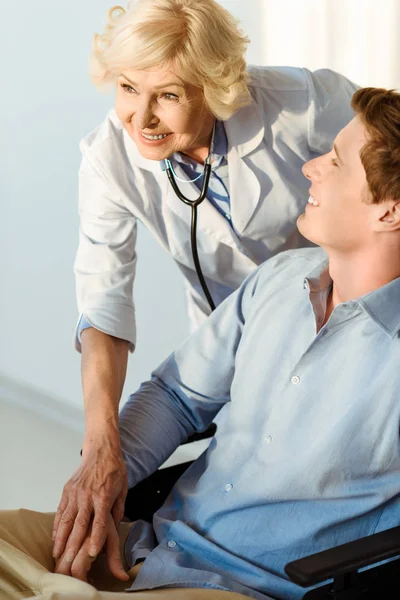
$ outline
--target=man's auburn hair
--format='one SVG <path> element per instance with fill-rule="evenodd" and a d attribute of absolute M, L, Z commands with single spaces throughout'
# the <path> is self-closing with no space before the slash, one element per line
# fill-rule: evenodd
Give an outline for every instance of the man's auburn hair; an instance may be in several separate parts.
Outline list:
<path fill-rule="evenodd" d="M 351 105 L 366 127 L 368 137 L 368 141 L 361 150 L 360 155 L 366 174 L 366 178 L 373 203 L 378 203 L 387 199 L 400 200 L 400 94 L 393 90 L 378 88 L 366 87 L 356 91 L 352 98 Z"/>

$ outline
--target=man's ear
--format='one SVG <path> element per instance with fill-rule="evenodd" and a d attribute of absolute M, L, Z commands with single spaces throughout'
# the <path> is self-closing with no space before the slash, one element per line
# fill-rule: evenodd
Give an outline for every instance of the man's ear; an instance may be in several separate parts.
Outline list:
<path fill-rule="evenodd" d="M 377 225 L 377 230 L 384 232 L 388 232 L 393 231 L 400 230 L 400 200 L 388 200 L 383 202 L 376 205 L 377 209 L 377 215 L 378 220 Z"/>

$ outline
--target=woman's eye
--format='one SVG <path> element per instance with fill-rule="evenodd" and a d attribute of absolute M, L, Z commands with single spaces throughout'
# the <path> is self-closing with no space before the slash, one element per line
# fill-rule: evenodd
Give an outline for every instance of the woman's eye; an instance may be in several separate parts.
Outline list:
<path fill-rule="evenodd" d="M 135 94 L 137 93 L 135 89 L 131 86 L 125 83 L 124 82 L 121 86 L 127 93 L 131 93 Z"/>
<path fill-rule="evenodd" d="M 177 95 L 170 93 L 165 93 L 161 96 L 165 99 L 171 101 L 178 101 L 179 99 Z"/>
<path fill-rule="evenodd" d="M 331 159 L 332 165 L 336 166 L 337 168 L 338 164 L 337 162 L 336 159 Z"/>

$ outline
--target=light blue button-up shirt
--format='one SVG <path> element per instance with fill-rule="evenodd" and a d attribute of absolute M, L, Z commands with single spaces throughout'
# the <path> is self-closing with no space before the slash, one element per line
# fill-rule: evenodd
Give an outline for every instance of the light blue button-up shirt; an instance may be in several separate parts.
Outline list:
<path fill-rule="evenodd" d="M 276 255 L 252 273 L 239 288 L 222 303 L 199 329 L 153 373 L 152 378 L 130 397 L 120 413 L 121 440 L 131 487 L 156 469 L 188 435 L 207 426 L 218 413 L 218 429 L 207 450 L 185 472 L 151 523 L 135 522 L 125 548 L 129 564 L 146 557 L 131 590 L 163 586 L 208 587 L 235 591 L 259 600 L 267 598 L 299 599 L 305 591 L 288 580 L 283 569 L 288 561 L 400 524 L 400 471 L 399 442 L 400 392 L 399 366 L 400 362 L 400 278 L 361 298 L 338 305 L 322 328 L 331 283 L 325 251 L 316 248 L 289 251 Z"/>

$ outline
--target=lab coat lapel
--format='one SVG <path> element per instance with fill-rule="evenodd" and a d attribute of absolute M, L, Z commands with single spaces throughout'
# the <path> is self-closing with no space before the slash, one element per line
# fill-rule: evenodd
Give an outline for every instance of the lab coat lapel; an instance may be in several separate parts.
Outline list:
<path fill-rule="evenodd" d="M 240 244 L 229 223 L 206 198 L 198 207 L 198 237 L 199 239 L 203 231 L 207 236 L 211 235 L 217 240 L 235 248 Z M 180 200 L 176 195 L 169 181 L 166 173 L 163 173 L 164 180 L 163 189 L 163 195 L 169 207 L 178 217 L 186 222 L 190 229 L 191 217 L 191 207 Z M 176 181 L 184 195 L 190 199 L 196 199 L 199 195 L 199 191 L 197 187 L 194 183 L 184 183 Z M 174 171 L 179 178 L 187 181 L 187 176 L 179 164 L 174 162 Z"/>
<path fill-rule="evenodd" d="M 262 116 L 257 105 L 253 100 L 251 105 L 241 109 L 226 122 L 225 126 L 228 142 L 228 164 L 231 212 L 234 225 L 239 234 L 243 232 L 250 220 L 260 200 L 261 188 L 258 178 L 250 166 L 246 157 L 258 147 L 263 140 L 265 131 Z"/>
<path fill-rule="evenodd" d="M 260 199 L 261 188 L 257 177 L 253 170 L 245 163 L 246 159 L 240 157 L 235 147 L 229 150 L 228 157 L 229 185 L 230 190 L 231 212 L 233 224 L 238 233 L 242 234 L 251 218 Z"/>
<path fill-rule="evenodd" d="M 245 165 L 240 155 L 248 152 L 259 143 L 260 131 L 259 122 L 253 118 L 247 119 L 246 114 L 240 119 L 232 117 L 229 131 L 228 146 L 230 138 L 239 142 L 238 149 L 234 144 L 228 151 L 228 162 L 232 218 L 236 228 L 239 232 L 243 230 L 255 208 L 260 194 L 260 188 L 257 178 L 249 167 Z M 190 227 L 191 217 L 191 208 L 178 198 L 169 182 L 166 172 L 162 170 L 159 162 L 144 158 L 139 152 L 135 144 L 124 129 L 125 145 L 129 160 L 136 166 L 153 173 L 160 184 L 161 193 L 171 211 Z M 198 207 L 198 237 L 202 231 L 219 241 L 236 249 L 243 250 L 240 241 L 228 222 L 206 198 Z M 177 181 L 183 193 L 190 199 L 197 198 L 200 193 L 195 183 L 182 183 Z M 188 182 L 187 176 L 180 166 L 175 161 L 174 169 L 178 177 Z M 246 127 L 242 122 L 247 120 L 252 120 L 251 130 L 252 134 L 247 140 L 243 133 Z M 246 199 L 243 198 L 243 191 L 246 191 Z"/>

